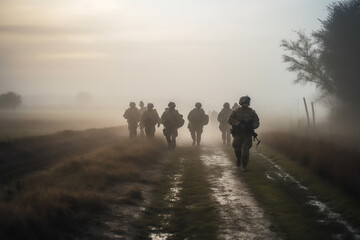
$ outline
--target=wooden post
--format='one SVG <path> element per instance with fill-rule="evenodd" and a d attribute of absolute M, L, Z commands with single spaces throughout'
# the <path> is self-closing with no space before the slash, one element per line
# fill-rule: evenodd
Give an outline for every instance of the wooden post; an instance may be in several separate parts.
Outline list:
<path fill-rule="evenodd" d="M 313 123 L 314 129 L 315 127 L 315 117 L 314 104 L 315 103 L 311 102 L 312 109 Z"/>
<path fill-rule="evenodd" d="M 307 117 L 308 127 L 310 127 L 310 120 L 308 110 L 306 100 L 304 96 L 303 99 L 305 107 Z"/>

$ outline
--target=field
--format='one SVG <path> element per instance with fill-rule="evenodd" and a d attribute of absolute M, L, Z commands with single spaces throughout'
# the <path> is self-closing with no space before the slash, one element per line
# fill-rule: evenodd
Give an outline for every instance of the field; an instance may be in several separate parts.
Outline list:
<path fill-rule="evenodd" d="M 321 139 L 310 139 L 283 133 L 270 133 L 260 135 L 265 144 L 252 150 L 248 172 L 242 172 L 235 164 L 233 149 L 229 146 L 218 145 L 207 136 L 202 146 L 193 147 L 187 131 L 181 131 L 179 145 L 175 151 L 168 151 L 161 133 L 154 141 L 144 138 L 128 139 L 126 126 L 118 127 L 95 128 L 84 130 L 51 130 L 52 133 L 39 136 L 9 136 L 0 142 L 0 238 L 11 239 L 205 239 L 359 239 L 360 207 L 357 192 L 347 189 L 346 174 L 356 183 L 357 151 L 351 151 L 349 144 L 341 145 Z M 69 119 L 58 126 L 65 126 L 69 122 L 78 124 L 75 119 Z M 337 161 L 337 151 L 348 158 Z M 25 123 L 17 122 L 27 129 L 31 124 L 25 119 Z M 346 172 L 339 171 L 339 166 L 346 167 Z M 47 123 L 54 121 L 47 118 Z"/>

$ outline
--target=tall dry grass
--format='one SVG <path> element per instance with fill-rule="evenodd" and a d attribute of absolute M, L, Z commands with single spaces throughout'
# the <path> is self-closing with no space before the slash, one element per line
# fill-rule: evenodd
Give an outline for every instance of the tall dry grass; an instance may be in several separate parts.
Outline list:
<path fill-rule="evenodd" d="M 27 177 L 22 182 L 18 182 L 10 188 L 3 190 L 0 202 L 0 239 L 63 239 L 69 234 L 73 235 L 83 225 L 90 221 L 93 214 L 106 210 L 108 203 L 117 200 L 106 191 L 114 185 L 120 183 L 134 183 L 146 180 L 142 178 L 143 171 L 154 165 L 160 158 L 164 145 L 158 141 L 146 141 L 146 139 L 128 139 L 109 147 L 105 147 L 86 155 L 65 160 L 48 170 L 37 173 Z M 124 196 L 139 198 L 139 189 L 135 191 L 124 190 Z"/>
<path fill-rule="evenodd" d="M 283 132 L 272 132 L 268 133 L 262 134 L 263 141 L 272 147 L 288 155 L 293 159 L 300 162 L 301 164 L 310 169 L 320 176 L 330 181 L 334 184 L 339 186 L 347 192 L 360 199 L 360 150 L 349 145 L 345 145 L 341 138 L 335 139 L 327 139 L 323 136 L 309 135 L 298 135 L 293 133 Z"/>

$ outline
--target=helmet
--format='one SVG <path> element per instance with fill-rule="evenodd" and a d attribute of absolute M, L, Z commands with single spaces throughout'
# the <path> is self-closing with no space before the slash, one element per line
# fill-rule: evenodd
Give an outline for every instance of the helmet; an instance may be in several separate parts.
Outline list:
<path fill-rule="evenodd" d="M 171 108 L 175 108 L 176 106 L 177 105 L 173 102 L 169 102 L 168 107 Z"/>
<path fill-rule="evenodd" d="M 140 101 L 139 106 L 143 107 L 144 106 L 144 102 L 142 101 Z"/>
<path fill-rule="evenodd" d="M 155 106 L 151 103 L 148 103 L 147 106 L 148 109 L 153 109 L 154 107 Z"/>
<path fill-rule="evenodd" d="M 250 97 L 246 96 L 242 96 L 239 101 L 240 106 L 241 105 L 245 103 L 251 104 L 250 103 L 250 99 L 251 101 Z"/>
<path fill-rule="evenodd" d="M 201 108 L 202 106 L 203 105 L 199 102 L 198 101 L 195 105 L 196 108 Z"/>
<path fill-rule="evenodd" d="M 135 107 L 136 106 L 135 102 L 130 102 L 129 106 L 131 107 Z"/>
<path fill-rule="evenodd" d="M 230 104 L 227 102 L 226 101 L 223 105 L 224 108 L 230 108 Z"/>

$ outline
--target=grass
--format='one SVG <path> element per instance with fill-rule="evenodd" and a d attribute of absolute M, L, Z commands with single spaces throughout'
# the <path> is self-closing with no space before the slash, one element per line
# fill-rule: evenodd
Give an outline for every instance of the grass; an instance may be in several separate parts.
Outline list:
<path fill-rule="evenodd" d="M 170 239 L 217 239 L 217 233 L 220 220 L 216 209 L 215 202 L 211 195 L 210 186 L 206 179 L 207 173 L 199 158 L 199 150 L 195 148 L 183 148 L 178 150 L 176 154 L 168 156 L 171 157 L 163 170 L 163 174 L 154 193 L 155 198 L 151 205 L 146 212 L 144 219 L 139 223 L 138 227 L 139 231 L 136 239 L 150 239 L 149 235 L 154 234 L 160 236 L 164 234 Z M 174 180 L 174 176 L 181 176 L 180 179 Z M 180 156 L 185 160 L 180 161 Z M 179 192 L 175 194 L 177 189 Z"/>
<path fill-rule="evenodd" d="M 252 151 L 247 173 L 243 173 L 239 171 L 239 177 L 243 178 L 251 189 L 260 205 L 264 208 L 266 215 L 270 217 L 274 226 L 274 230 L 278 232 L 284 239 L 332 239 L 333 235 L 343 232 L 343 227 L 335 223 L 323 224 L 318 221 L 325 217 L 314 207 L 307 204 L 309 194 L 319 197 L 317 198 L 326 204 L 334 211 L 342 214 L 345 219 L 350 222 L 353 226 L 358 227 L 359 219 L 359 206 L 356 201 L 343 194 L 343 192 L 333 188 L 332 185 L 312 173 L 309 169 L 305 168 L 296 162 L 290 160 L 285 156 L 270 147 L 262 145 L 259 151 L 268 156 L 275 162 L 298 180 L 310 190 L 306 193 L 300 190 L 294 183 L 282 181 L 274 181 L 270 180 L 265 176 L 271 168 L 270 164 Z M 348 239 L 353 239 L 349 236 L 344 236 Z M 234 155 L 229 150 L 229 154 Z"/>
<path fill-rule="evenodd" d="M 360 150 L 357 148 L 349 146 L 350 143 L 346 145 L 343 144 L 342 138 L 338 138 L 338 143 L 333 139 L 329 139 L 320 136 L 304 135 L 296 135 L 292 133 L 278 132 L 273 132 L 271 133 L 263 134 L 262 137 L 265 143 L 272 147 L 289 156 L 293 160 L 298 162 L 315 173 L 319 176 L 331 182 L 356 198 L 360 199 Z"/>
<path fill-rule="evenodd" d="M 153 165 L 160 159 L 163 148 L 162 142 L 140 139 L 130 140 L 126 139 L 112 146 L 104 147 L 86 155 L 68 159 L 47 170 L 26 177 L 22 182 L 18 182 L 11 187 L 3 190 L 0 202 L 0 237 L 7 239 L 52 239 L 56 238 L 63 239 L 68 235 L 72 236 L 92 219 L 91 215 L 106 211 L 109 202 L 120 201 L 107 192 L 111 187 L 120 183 L 132 183 L 136 185 L 124 190 L 123 196 L 128 199 L 141 199 L 141 189 L 135 184 L 142 180 L 142 172 Z"/>

